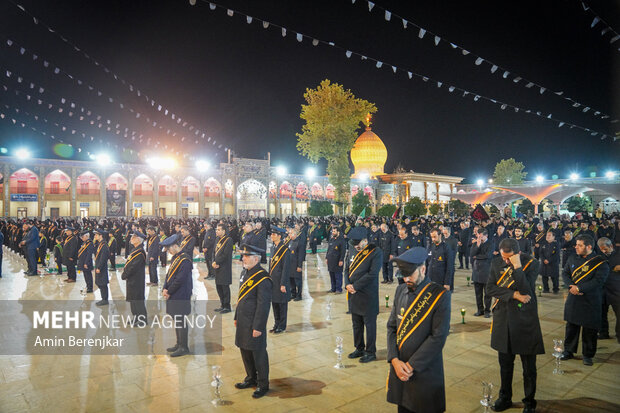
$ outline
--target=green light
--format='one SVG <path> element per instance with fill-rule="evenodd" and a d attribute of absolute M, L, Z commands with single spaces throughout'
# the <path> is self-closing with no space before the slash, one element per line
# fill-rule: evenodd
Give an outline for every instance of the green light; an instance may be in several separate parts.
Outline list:
<path fill-rule="evenodd" d="M 0 149 L 0 153 L 5 154 L 9 151 L 8 150 L 6 147 L 1 147 Z"/>
<path fill-rule="evenodd" d="M 63 144 L 57 144 L 53 146 L 53 150 L 55 154 L 61 157 L 66 158 L 70 158 L 74 153 L 74 149 L 71 145 Z"/>

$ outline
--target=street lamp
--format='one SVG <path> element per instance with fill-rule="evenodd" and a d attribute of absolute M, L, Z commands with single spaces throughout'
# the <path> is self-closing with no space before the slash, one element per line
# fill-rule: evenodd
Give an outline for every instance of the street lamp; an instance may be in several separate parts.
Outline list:
<path fill-rule="evenodd" d="M 111 163 L 111 159 L 110 156 L 104 153 L 103 154 L 99 154 L 95 156 L 95 160 L 102 166 L 106 166 L 110 164 Z"/>
<path fill-rule="evenodd" d="M 478 179 L 477 181 L 477 185 L 481 187 L 483 186 L 484 182 L 482 179 Z"/>
<path fill-rule="evenodd" d="M 616 173 L 613 171 L 607 171 L 605 174 L 606 178 L 611 179 L 613 179 L 615 177 Z"/>
<path fill-rule="evenodd" d="M 544 181 L 544 177 L 540 175 L 539 174 L 536 178 L 536 182 L 538 183 L 542 183 Z"/>
<path fill-rule="evenodd" d="M 316 176 L 316 172 L 315 168 L 311 167 L 308 167 L 305 172 L 306 177 L 310 178 L 310 179 L 315 177 Z"/>
<path fill-rule="evenodd" d="M 20 159 L 27 159 L 31 157 L 31 152 L 24 148 L 19 148 L 21 149 L 17 149 L 15 153 L 16 157 Z"/>
<path fill-rule="evenodd" d="M 576 173 L 571 173 L 570 175 L 570 179 L 574 181 L 575 180 L 579 179 L 579 175 Z"/>
<path fill-rule="evenodd" d="M 277 166 L 276 169 L 276 175 L 280 177 L 285 176 L 287 172 L 286 168 L 283 166 Z"/>

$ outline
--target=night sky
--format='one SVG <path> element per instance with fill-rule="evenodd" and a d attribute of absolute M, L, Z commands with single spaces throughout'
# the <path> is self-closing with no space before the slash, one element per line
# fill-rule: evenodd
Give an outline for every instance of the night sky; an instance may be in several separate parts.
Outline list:
<path fill-rule="evenodd" d="M 137 161 L 128 151 L 149 150 L 164 154 L 163 145 L 217 162 L 225 159 L 223 148 L 228 146 L 239 156 L 263 159 L 270 150 L 273 165 L 287 165 L 290 172 L 302 172 L 310 163 L 297 153 L 295 133 L 301 130 L 300 110 L 305 89 L 316 87 L 323 78 L 336 82 L 379 107 L 372 126 L 388 148 L 387 173 L 399 165 L 415 171 L 461 176 L 471 181 L 491 174 L 496 161 L 513 156 L 524 163 L 530 176 L 589 172 L 620 168 L 620 142 L 596 136 L 541 118 L 448 92 L 448 84 L 592 129 L 612 136 L 620 130 L 620 123 L 612 124 L 585 113 L 548 91 L 542 94 L 510 79 L 518 74 L 618 119 L 620 112 L 620 41 L 609 45 L 609 34 L 601 37 L 602 24 L 591 30 L 592 15 L 584 11 L 580 1 L 374 1 L 377 5 L 370 14 L 366 1 L 330 0 L 260 1 L 222 0 L 216 4 L 289 28 L 287 36 L 237 14 L 230 18 L 222 8 L 211 11 L 208 4 L 198 0 L 195 7 L 183 0 L 21 1 L 25 8 L 124 79 L 217 142 L 215 146 L 199 137 L 200 145 L 180 141 L 180 133 L 195 136 L 124 86 L 6 0 L 0 0 L 0 83 L 10 88 L 10 93 L 0 92 L 0 111 L 83 149 L 71 159 L 87 159 L 87 152 L 109 151 L 116 160 Z M 46 88 L 39 98 L 57 104 L 62 97 L 124 127 L 161 142 L 158 150 L 68 116 L 49 109 L 25 98 L 29 81 Z M 54 157 L 52 139 L 0 118 L 0 145 L 11 149 L 21 145 L 31 148 L 35 157 Z M 379 5 L 511 71 L 509 79 L 503 79 L 501 69 L 492 75 L 489 64 L 475 65 L 472 56 L 464 56 L 443 40 L 437 47 L 428 33 L 421 41 L 415 27 L 404 30 L 400 18 L 387 22 Z M 344 50 L 323 45 L 313 46 L 307 38 L 299 43 L 291 31 L 300 32 L 386 62 L 381 69 L 354 56 L 347 60 Z M 588 0 L 588 4 L 618 32 L 620 28 L 620 1 Z M 102 92 L 102 98 L 41 64 L 44 58 Z M 66 126 L 65 132 L 4 108 L 5 103 Z M 431 81 L 411 80 L 403 73 L 394 74 L 388 63 L 444 82 L 441 88 Z M 178 133 L 175 138 L 145 123 L 146 116 Z M 140 119 L 117 105 L 119 100 L 142 114 Z M 98 138 L 128 150 L 124 153 L 98 142 Z M 81 131 L 96 138 L 94 143 L 80 135 Z M 6 38 L 14 41 L 13 47 L 6 46 Z M 27 81 L 16 82 L 17 73 Z M 115 98 L 111 105 L 104 96 Z"/>

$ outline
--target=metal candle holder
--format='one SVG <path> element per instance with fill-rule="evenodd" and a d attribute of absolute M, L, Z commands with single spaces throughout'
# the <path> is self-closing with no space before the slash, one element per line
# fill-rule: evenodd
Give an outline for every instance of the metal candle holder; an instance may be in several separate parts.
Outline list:
<path fill-rule="evenodd" d="M 385 295 L 385 307 L 388 308 L 389 308 L 389 295 Z"/>
<path fill-rule="evenodd" d="M 470 276 L 465 277 L 467 278 L 467 286 L 470 287 Z"/>
<path fill-rule="evenodd" d="M 343 338 L 337 335 L 336 340 L 336 348 L 334 351 L 337 355 L 337 362 L 335 366 L 334 364 L 334 368 L 338 369 L 342 369 L 345 367 L 342 363 L 343 345 Z"/>
<path fill-rule="evenodd" d="M 330 321 L 332 319 L 331 314 L 332 308 L 332 304 L 331 300 L 328 300 L 326 307 L 327 313 L 326 317 L 326 321 Z"/>
<path fill-rule="evenodd" d="M 462 324 L 467 324 L 465 323 L 465 319 L 466 309 L 465 308 L 461 308 L 460 313 L 461 311 L 462 320 Z"/>
<path fill-rule="evenodd" d="M 554 347 L 554 351 L 552 354 L 556 361 L 554 371 L 553 369 L 553 374 L 560 375 L 564 374 L 564 372 L 561 368 L 561 358 L 563 354 L 564 350 L 564 345 L 563 340 L 559 339 L 553 339 Z"/>
<path fill-rule="evenodd" d="M 537 290 L 538 288 L 538 294 L 540 298 L 542 296 L 542 292 L 543 288 L 542 285 L 538 285 Z"/>
<path fill-rule="evenodd" d="M 494 385 L 490 382 L 482 382 L 483 388 L 483 397 L 480 401 L 480 403 L 484 408 L 484 413 L 488 413 L 493 404 L 492 402 L 493 396 L 492 394 Z"/>
<path fill-rule="evenodd" d="M 221 379 L 221 370 L 220 366 L 216 365 L 212 367 L 212 374 L 213 380 L 210 385 L 215 388 L 214 394 L 214 398 L 211 402 L 214 406 L 218 406 L 223 405 L 223 401 L 221 397 L 221 387 L 223 383 Z"/>

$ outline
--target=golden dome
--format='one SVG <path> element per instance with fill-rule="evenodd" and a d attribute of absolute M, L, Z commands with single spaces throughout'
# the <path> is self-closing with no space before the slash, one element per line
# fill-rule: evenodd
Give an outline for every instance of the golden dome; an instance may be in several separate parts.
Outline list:
<path fill-rule="evenodd" d="M 381 139 L 372 131 L 370 127 L 367 127 L 365 132 L 360 135 L 356 141 L 354 147 L 352 148 L 350 156 L 356 172 L 351 176 L 354 178 L 359 178 L 366 174 L 370 179 L 384 174 L 384 166 L 387 159 L 387 150 Z"/>

